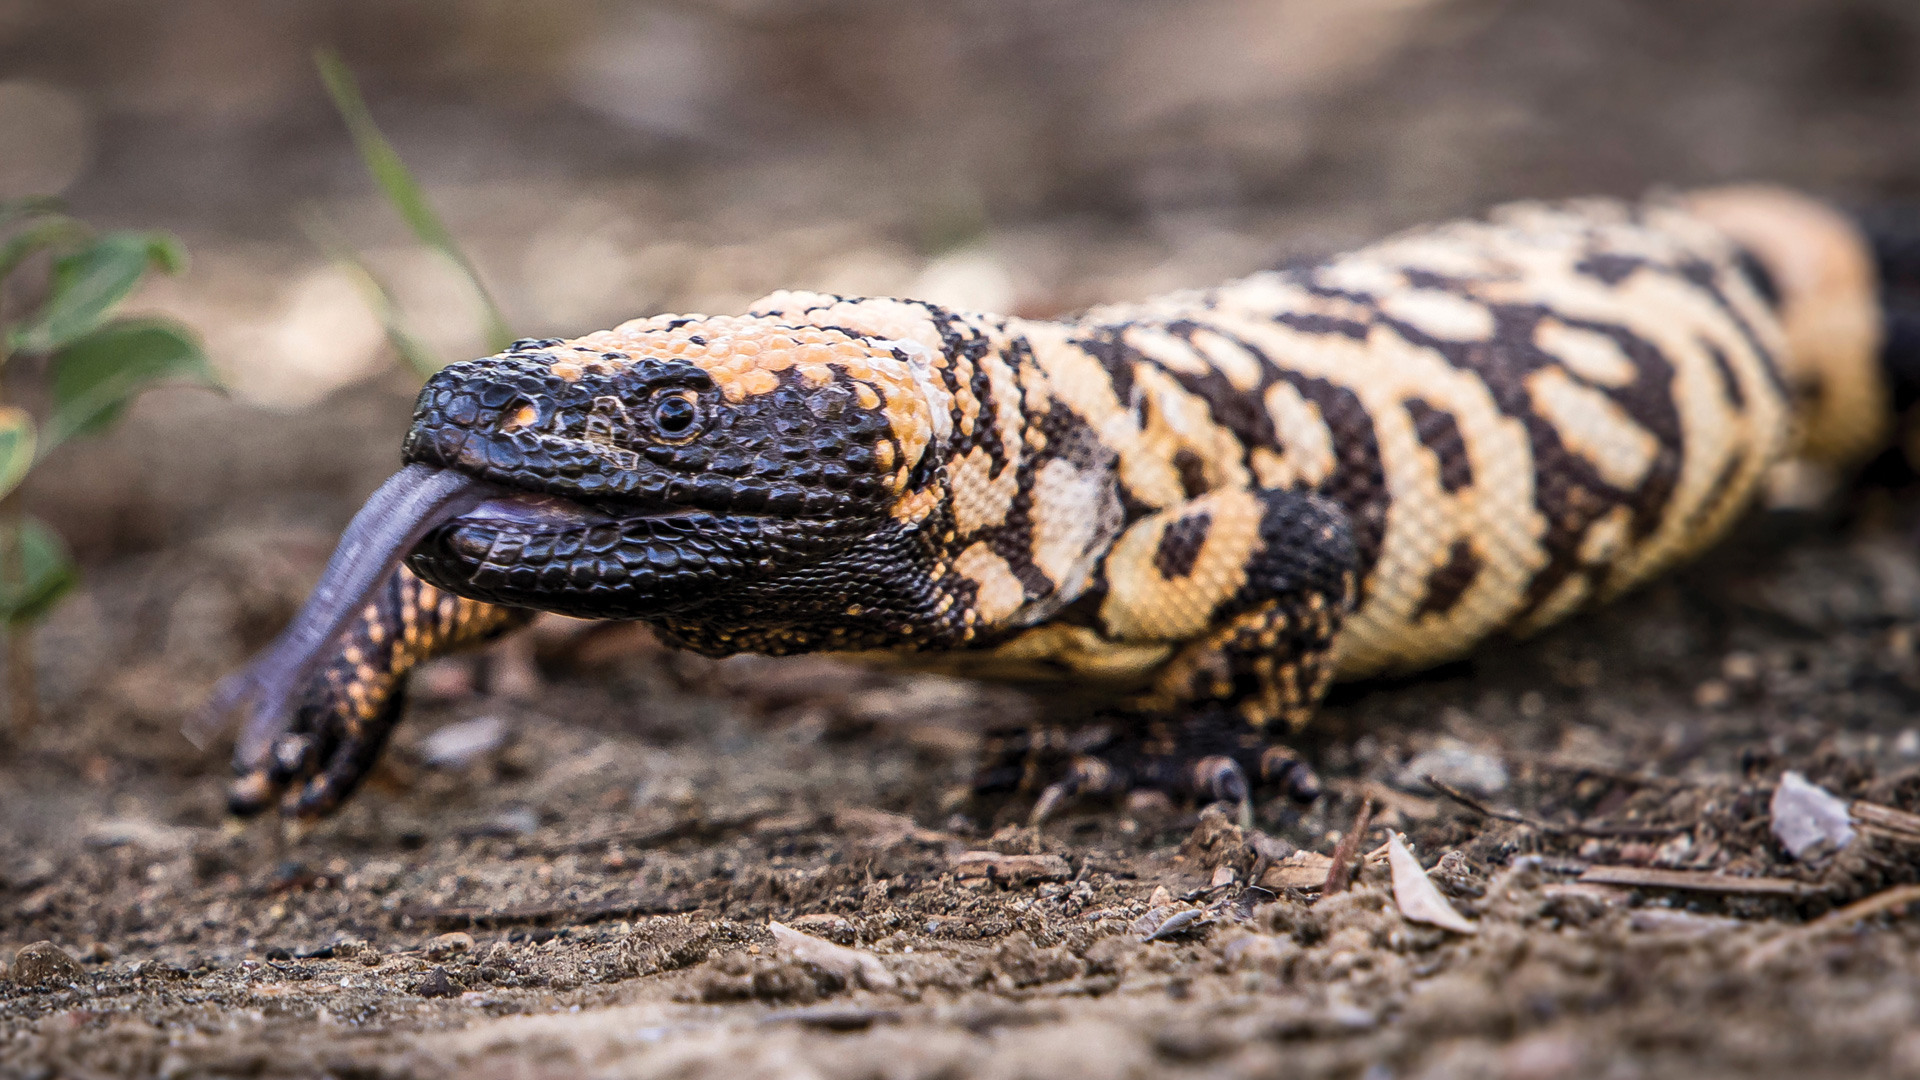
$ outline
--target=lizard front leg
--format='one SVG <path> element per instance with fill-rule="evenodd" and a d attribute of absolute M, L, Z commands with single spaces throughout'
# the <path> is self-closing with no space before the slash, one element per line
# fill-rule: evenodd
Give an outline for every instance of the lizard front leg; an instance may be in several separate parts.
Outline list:
<path fill-rule="evenodd" d="M 253 815 L 277 803 L 284 815 L 308 819 L 326 816 L 339 806 L 369 773 L 402 713 L 406 680 L 412 669 L 429 659 L 492 639 L 528 623 L 534 612 L 465 599 L 428 585 L 403 566 L 395 570 L 344 630 L 326 662 L 309 681 L 289 728 L 275 739 L 263 763 L 236 766 L 241 774 L 229 788 L 229 808 L 236 814 Z"/>
<path fill-rule="evenodd" d="M 1295 755 L 1273 739 L 1276 729 L 1294 730 L 1305 723 L 1331 683 L 1334 644 L 1342 619 L 1354 600 L 1357 557 L 1345 512 L 1328 500 L 1295 491 L 1222 489 L 1140 519 L 1117 539 L 1104 567 L 1108 592 L 1099 615 L 1110 637 L 1128 644 L 1162 641 L 1177 646 L 1148 691 L 1100 725 L 1098 735 L 995 743 L 1003 759 L 1024 749 L 1030 754 L 1022 776 L 1034 779 L 1033 752 L 1051 748 L 1056 760 L 1032 815 L 1038 822 L 1075 797 L 1150 787 L 1203 798 L 1245 802 L 1257 784 L 1301 784 L 1307 776 Z M 985 774 L 1008 775 L 1003 762 L 990 762 Z"/>

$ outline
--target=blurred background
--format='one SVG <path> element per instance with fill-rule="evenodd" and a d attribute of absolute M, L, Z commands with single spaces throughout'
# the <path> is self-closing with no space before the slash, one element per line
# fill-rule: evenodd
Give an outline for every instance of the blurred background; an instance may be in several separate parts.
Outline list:
<path fill-rule="evenodd" d="M 71 539 L 89 582 L 49 625 L 41 661 L 49 703 L 68 718 L 35 736 L 48 747 L 132 726 L 178 753 L 177 722 L 208 684 L 284 620 L 360 498 L 394 467 L 416 376 L 397 364 L 362 296 L 309 236 L 316 221 L 341 233 L 391 285 L 415 330 L 447 359 L 484 352 L 476 301 L 444 260 L 419 246 L 376 193 L 313 69 L 313 49 L 335 47 L 358 75 L 375 118 L 418 174 L 520 334 L 576 334 L 658 310 L 728 312 L 777 287 L 907 295 L 1034 315 L 1204 283 L 1511 197 L 1609 194 L 1744 178 L 1780 180 L 1855 203 L 1920 196 L 1920 4 L 1897 0 L 782 0 L 0 0 L 0 196 L 55 192 L 97 225 L 174 230 L 192 253 L 190 273 L 148 285 L 135 303 L 195 327 L 232 391 L 159 390 L 108 438 L 66 447 L 29 481 L 25 503 Z"/>

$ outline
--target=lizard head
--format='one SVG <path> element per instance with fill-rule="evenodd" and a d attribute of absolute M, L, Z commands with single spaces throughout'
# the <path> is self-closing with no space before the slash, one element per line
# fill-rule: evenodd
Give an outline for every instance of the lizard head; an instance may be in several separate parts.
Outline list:
<path fill-rule="evenodd" d="M 222 684 L 190 731 L 203 740 L 237 713 L 247 717 L 237 759 L 256 768 L 331 645 L 403 560 L 422 579 L 459 596 L 583 617 L 649 619 L 705 652 L 786 651 L 833 646 L 909 623 L 898 615 L 903 546 L 913 542 L 938 499 L 937 445 L 950 421 L 947 401 L 925 345 L 757 317 L 690 318 L 661 316 L 569 341 L 523 339 L 498 355 L 451 365 L 431 378 L 418 398 L 401 469 L 355 515 L 299 616 L 261 657 Z M 823 635 L 791 622 L 843 620 Z"/>
<path fill-rule="evenodd" d="M 653 618 L 687 611 L 750 582 L 768 580 L 832 555 L 909 515 L 927 481 L 918 471 L 946 413 L 931 406 L 933 380 L 915 345 L 760 317 L 659 317 L 570 340 L 523 340 L 492 357 L 457 363 L 436 374 L 421 392 L 403 453 L 408 463 L 455 471 L 496 489 L 492 497 L 434 527 L 411 552 L 409 567 L 435 585 L 472 598 L 593 618 Z"/>

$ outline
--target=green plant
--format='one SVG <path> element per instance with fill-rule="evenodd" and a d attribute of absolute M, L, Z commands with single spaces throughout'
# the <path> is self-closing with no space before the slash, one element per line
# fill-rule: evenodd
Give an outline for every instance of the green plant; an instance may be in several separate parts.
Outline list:
<path fill-rule="evenodd" d="M 165 318 L 117 316 L 117 308 L 149 272 L 178 273 L 185 268 L 185 253 L 176 239 L 162 232 L 97 231 L 70 215 L 51 197 L 0 201 L 0 367 L 5 393 L 43 402 L 39 416 L 14 400 L 0 401 L 0 624 L 7 641 L 6 679 L 14 729 L 29 727 L 37 715 L 30 632 L 76 582 L 76 572 L 63 539 L 50 526 L 21 510 L 18 490 L 35 465 L 66 441 L 108 429 L 137 394 L 160 380 L 184 380 L 217 385 L 200 344 L 187 329 Z"/>
<path fill-rule="evenodd" d="M 481 302 L 484 340 L 490 350 L 503 350 L 515 337 L 473 262 L 460 247 L 393 146 L 375 124 L 351 71 L 335 52 L 323 48 L 314 55 L 320 77 L 350 133 L 358 153 L 381 192 L 420 242 L 445 258 L 464 278 Z M 317 244 L 356 281 L 399 356 L 424 380 L 446 364 L 406 327 L 402 312 L 387 287 L 332 227 L 316 215 L 309 215 L 307 231 Z"/>

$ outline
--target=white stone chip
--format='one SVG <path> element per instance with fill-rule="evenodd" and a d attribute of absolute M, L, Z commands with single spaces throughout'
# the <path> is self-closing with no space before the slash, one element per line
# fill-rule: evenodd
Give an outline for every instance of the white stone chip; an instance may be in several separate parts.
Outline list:
<path fill-rule="evenodd" d="M 1478 928 L 1457 911 L 1438 890 L 1418 861 L 1407 848 L 1400 835 L 1395 833 L 1388 843 L 1388 861 L 1391 868 L 1395 901 L 1401 916 L 1410 921 L 1431 925 L 1462 934 L 1476 934 Z"/>
<path fill-rule="evenodd" d="M 429 766 L 444 769 L 460 769 L 499 749 L 508 739 L 510 732 L 507 723 L 497 716 L 482 716 L 445 725 L 432 732 L 422 742 L 421 755 Z"/>
<path fill-rule="evenodd" d="M 1785 772 L 1773 795 L 1770 806 L 1772 832 L 1796 859 L 1804 858 L 1824 844 L 1830 852 L 1845 848 L 1852 841 L 1854 834 L 1846 801 L 1809 782 L 1799 772 Z"/>
<path fill-rule="evenodd" d="M 1407 791 L 1425 794 L 1433 790 L 1427 782 L 1428 776 L 1476 795 L 1491 796 L 1505 791 L 1510 781 L 1508 770 L 1498 756 L 1460 742 L 1448 740 L 1443 744 L 1418 753 L 1400 769 L 1393 780 L 1395 786 Z"/>

